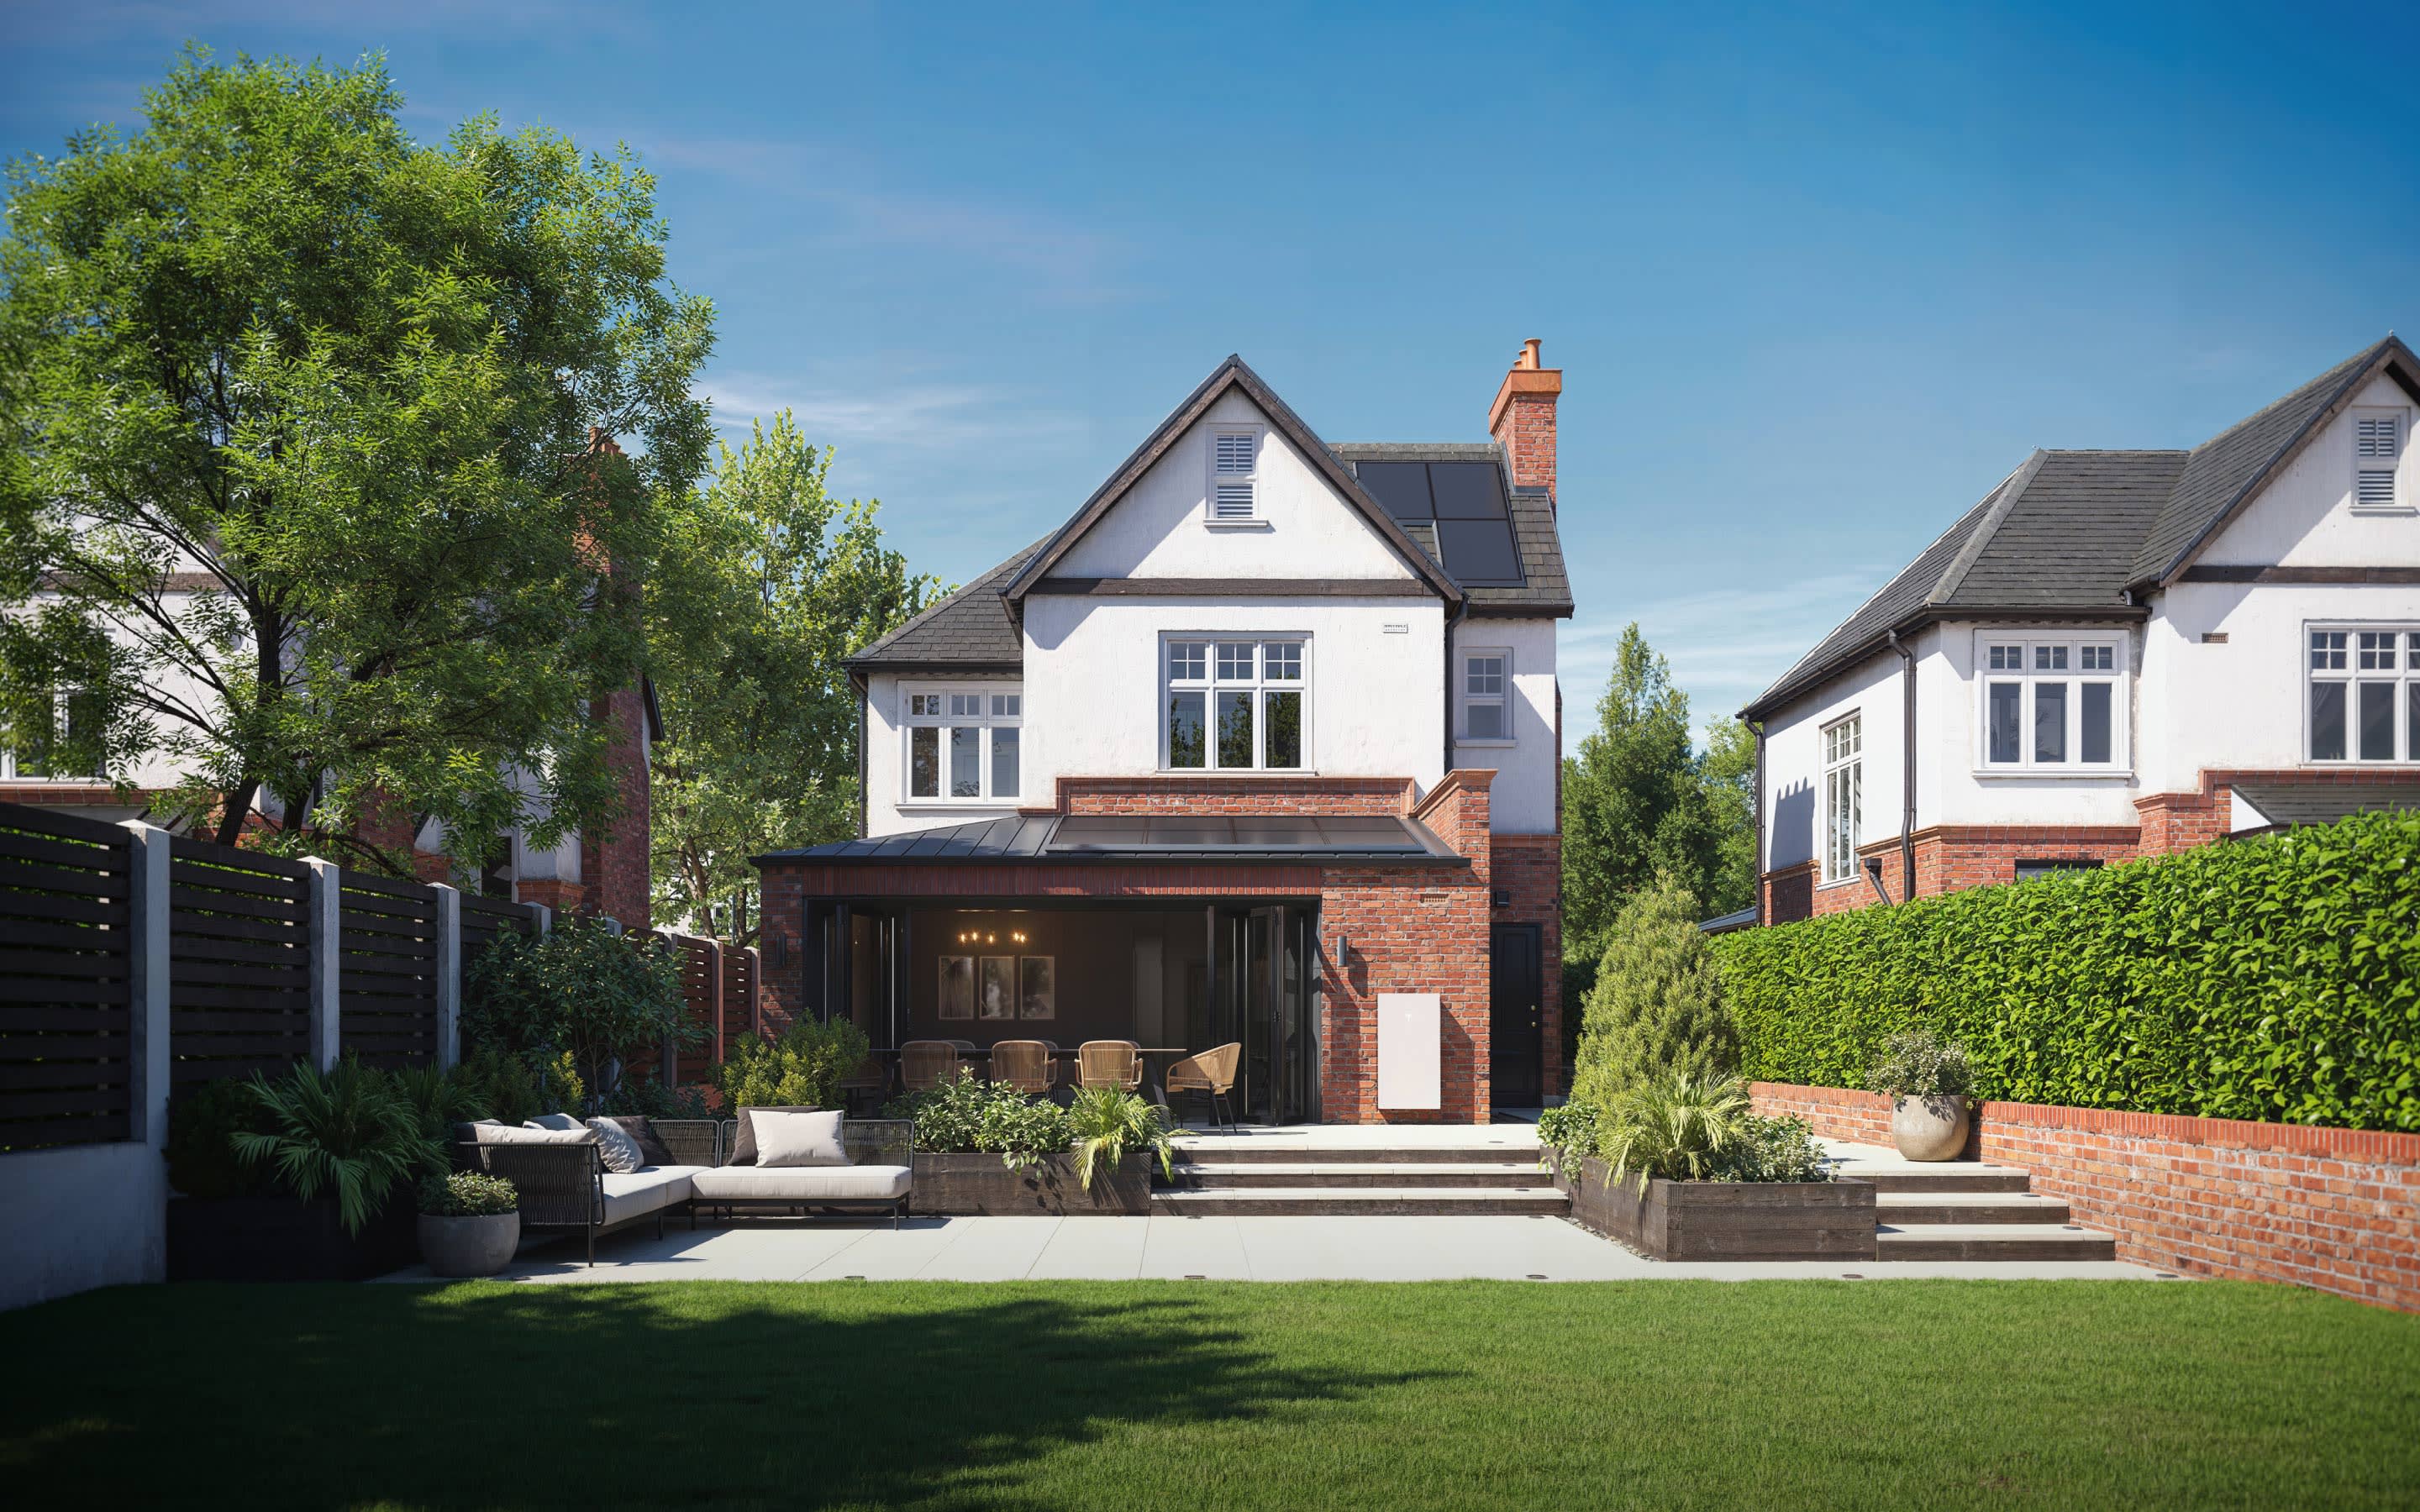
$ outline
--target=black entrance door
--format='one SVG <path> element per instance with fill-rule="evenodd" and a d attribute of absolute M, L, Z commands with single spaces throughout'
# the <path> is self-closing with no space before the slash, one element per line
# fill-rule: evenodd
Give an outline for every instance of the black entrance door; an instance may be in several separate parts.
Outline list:
<path fill-rule="evenodd" d="M 1497 925 L 1492 932 L 1491 968 L 1491 1101 L 1496 1108 L 1532 1108 L 1543 1103 L 1542 947 L 1540 925 Z"/>
<path fill-rule="evenodd" d="M 1246 1120 L 1280 1124 L 1317 1118 L 1314 1080 L 1316 1050 L 1311 1023 L 1310 967 L 1317 915 L 1311 910 L 1284 906 L 1217 911 L 1220 976 L 1234 1037 L 1244 1045 L 1235 1100 Z"/>

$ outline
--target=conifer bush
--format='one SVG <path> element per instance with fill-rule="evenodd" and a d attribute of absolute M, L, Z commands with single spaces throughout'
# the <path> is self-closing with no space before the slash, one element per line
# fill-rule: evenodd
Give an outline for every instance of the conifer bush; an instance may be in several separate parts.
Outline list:
<path fill-rule="evenodd" d="M 1691 1080 L 1727 1076 L 1737 1067 L 1737 1032 L 1722 999 L 1722 982 L 1706 936 L 1698 927 L 1696 900 L 1688 890 L 1667 876 L 1636 894 L 1616 918 L 1583 1010 L 1583 1025 L 1572 1092 L 1573 1102 L 1601 1107 L 1637 1087 L 1671 1076 Z"/>

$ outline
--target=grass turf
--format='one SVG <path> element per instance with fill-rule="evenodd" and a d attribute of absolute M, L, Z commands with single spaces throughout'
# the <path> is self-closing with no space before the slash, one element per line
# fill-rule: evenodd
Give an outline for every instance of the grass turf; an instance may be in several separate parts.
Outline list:
<path fill-rule="evenodd" d="M 1677 1282 L 1598 1284 L 697 1284 L 574 1287 L 158 1287 L 101 1291 L 0 1317 L 0 1483 L 15 1504 L 596 1507 L 711 1505 L 1218 1508 L 1960 1506 L 2410 1506 L 2420 1484 L 2420 1319 L 2275 1287 L 2072 1282 Z"/>

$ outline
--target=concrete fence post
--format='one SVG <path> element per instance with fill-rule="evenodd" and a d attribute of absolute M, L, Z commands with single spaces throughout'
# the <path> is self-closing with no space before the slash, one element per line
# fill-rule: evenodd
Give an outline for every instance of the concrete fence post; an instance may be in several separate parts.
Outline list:
<path fill-rule="evenodd" d="M 171 833 L 135 820 L 123 823 L 131 837 L 130 939 L 130 1139 L 164 1150 L 167 1132 L 167 1104 L 171 1088 L 170 960 Z"/>
<path fill-rule="evenodd" d="M 535 934 L 538 937 L 545 937 L 551 931 L 552 909 L 546 904 L 530 903 L 535 918 Z"/>
<path fill-rule="evenodd" d="M 341 924 L 341 872 L 336 863 L 311 856 L 302 862 L 309 872 L 307 902 L 309 951 L 310 1053 L 312 1064 L 323 1072 L 334 1069 L 340 1056 Z"/>
<path fill-rule="evenodd" d="M 437 952 L 436 957 L 436 1060 L 440 1070 L 450 1070 L 460 1061 L 459 1021 L 461 1005 L 462 967 L 460 892 L 450 885 L 433 884 L 436 899 Z"/>

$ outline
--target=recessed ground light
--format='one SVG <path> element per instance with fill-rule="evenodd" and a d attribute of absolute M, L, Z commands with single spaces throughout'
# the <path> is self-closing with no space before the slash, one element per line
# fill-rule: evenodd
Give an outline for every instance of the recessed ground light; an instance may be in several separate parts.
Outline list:
<path fill-rule="evenodd" d="M 1842 1279 L 1865 1279 L 1863 1273 L 1842 1273 Z"/>
<path fill-rule="evenodd" d="M 2154 1273 L 2157 1279 L 2177 1279 L 2180 1278 L 2177 1273 L 2161 1271 Z"/>
<path fill-rule="evenodd" d="M 2082 1226 L 2071 1224 L 2066 1224 L 2061 1227 L 2069 1231 L 2082 1231 Z"/>
<path fill-rule="evenodd" d="M 1544 1273 L 1533 1273 L 1527 1274 L 1527 1279 L 1542 1281 L 1549 1279 Z"/>
<path fill-rule="evenodd" d="M 849 1275 L 845 1275 L 844 1279 L 861 1281 L 866 1278 L 861 1274 L 853 1274 Z"/>
<path fill-rule="evenodd" d="M 1189 1280 L 1202 1280 L 1206 1279 L 1206 1275 L 1200 1273 L 1188 1273 L 1183 1278 Z"/>

